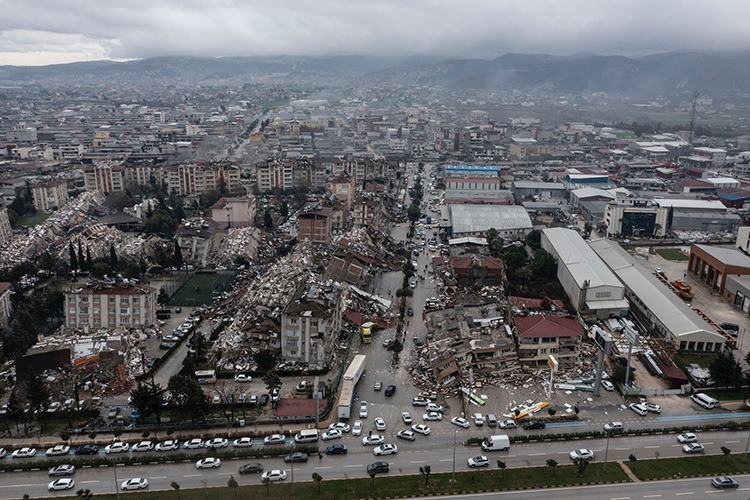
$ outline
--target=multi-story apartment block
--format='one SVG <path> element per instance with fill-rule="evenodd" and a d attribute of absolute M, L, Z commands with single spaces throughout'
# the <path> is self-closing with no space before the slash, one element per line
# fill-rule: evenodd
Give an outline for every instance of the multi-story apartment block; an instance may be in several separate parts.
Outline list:
<path fill-rule="evenodd" d="M 9 220 L 7 208 L 5 207 L 0 207 L 0 244 L 4 244 L 12 239 L 13 235 L 11 227 Z"/>
<path fill-rule="evenodd" d="M 100 191 L 104 193 L 118 192 L 123 190 L 125 185 L 123 166 L 119 164 L 106 164 L 86 165 L 83 167 L 84 179 L 84 186 L 87 191 Z"/>
<path fill-rule="evenodd" d="M 34 206 L 38 211 L 49 212 L 62 206 L 69 200 L 66 180 L 56 180 L 44 181 L 31 184 L 32 197 Z"/>
<path fill-rule="evenodd" d="M 218 224 L 220 229 L 248 227 L 253 223 L 256 213 L 256 201 L 254 197 L 245 197 L 241 198 L 220 198 L 211 208 L 211 219 Z"/>
<path fill-rule="evenodd" d="M 282 357 L 288 361 L 294 361 L 321 366 L 327 366 L 332 360 L 334 340 L 340 332 L 343 309 L 343 293 L 339 284 L 327 285 L 316 283 L 308 283 L 300 286 L 283 312 L 281 320 L 281 337 Z"/>
<path fill-rule="evenodd" d="M 153 287 L 142 285 L 131 286 L 120 283 L 103 283 L 92 287 L 88 286 L 71 289 L 65 292 L 65 327 L 71 329 L 80 328 L 86 330 L 97 330 L 101 328 L 141 328 L 154 324 L 155 320 L 156 298 L 156 291 Z"/>
<path fill-rule="evenodd" d="M 10 298 L 11 293 L 11 289 L 12 283 L 6 282 L 0 282 L 0 327 L 6 327 L 9 325 L 10 317 L 12 310 Z"/>
<path fill-rule="evenodd" d="M 320 208 L 298 214 L 298 237 L 299 241 L 309 241 L 315 243 L 326 243 L 330 242 L 332 227 L 332 214 L 333 210 L 330 208 Z"/>

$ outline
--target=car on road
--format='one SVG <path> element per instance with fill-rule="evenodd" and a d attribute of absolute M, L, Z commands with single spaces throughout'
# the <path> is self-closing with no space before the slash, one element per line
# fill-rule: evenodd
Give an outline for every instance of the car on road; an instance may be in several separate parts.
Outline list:
<path fill-rule="evenodd" d="M 474 422 L 477 427 L 480 427 L 484 425 L 484 417 L 482 413 L 475 413 L 473 417 Z"/>
<path fill-rule="evenodd" d="M 694 443 L 690 443 L 683 445 L 682 450 L 686 453 L 704 453 L 705 449 L 704 445 L 701 444 L 696 442 L 692 442 Z"/>
<path fill-rule="evenodd" d="M 412 430 L 417 433 L 424 435 L 429 435 L 431 432 L 431 428 L 423 424 L 416 424 L 412 426 Z"/>
<path fill-rule="evenodd" d="M 643 405 L 646 409 L 647 411 L 660 414 L 661 410 L 660 405 L 652 403 L 643 403 Z"/>
<path fill-rule="evenodd" d="M 271 393 L 270 398 L 272 402 L 278 402 L 280 399 L 280 389 L 276 387 L 274 387 L 271 391 Z"/>
<path fill-rule="evenodd" d="M 221 464 L 221 460 L 219 458 L 211 457 L 207 457 L 197 461 L 195 465 L 196 469 L 200 469 L 219 468 Z"/>
<path fill-rule="evenodd" d="M 163 350 L 169 350 L 175 347 L 177 343 L 173 342 L 162 342 L 159 344 L 159 348 Z"/>
<path fill-rule="evenodd" d="M 263 465 L 260 463 L 249 463 L 244 465 L 239 468 L 239 474 L 242 475 L 255 473 L 259 473 L 263 471 Z"/>
<path fill-rule="evenodd" d="M 622 422 L 616 421 L 612 421 L 607 423 L 604 425 L 604 430 L 608 432 L 621 431 L 625 428 Z"/>
<path fill-rule="evenodd" d="M 719 476 L 712 479 L 711 483 L 714 487 L 719 489 L 734 488 L 738 488 L 739 484 L 736 480 L 730 477 L 726 476 Z"/>
<path fill-rule="evenodd" d="M 349 425 L 343 422 L 335 422 L 337 423 L 333 423 L 328 426 L 328 430 L 338 430 L 343 433 L 347 433 L 350 432 L 351 428 Z"/>
<path fill-rule="evenodd" d="M 104 450 L 106 455 L 107 454 L 124 453 L 128 451 L 130 447 L 128 443 L 122 442 L 115 442 L 106 446 Z"/>
<path fill-rule="evenodd" d="M 258 403 L 260 406 L 264 406 L 268 403 L 269 399 L 269 395 L 267 394 L 262 394 L 258 399 Z"/>
<path fill-rule="evenodd" d="M 384 436 L 377 434 L 367 434 L 369 435 L 362 438 L 362 443 L 364 446 L 377 445 L 383 444 L 385 440 Z"/>
<path fill-rule="evenodd" d="M 459 427 L 463 428 L 467 428 L 471 425 L 470 424 L 467 420 L 461 417 L 454 417 L 451 419 L 451 423 Z"/>
<path fill-rule="evenodd" d="M 368 414 L 368 405 L 367 401 L 361 401 L 360 403 L 359 416 L 361 418 L 367 418 Z"/>
<path fill-rule="evenodd" d="M 604 389 L 608 391 L 614 391 L 614 385 L 608 380 L 601 380 L 601 384 Z"/>
<path fill-rule="evenodd" d="M 68 490 L 72 489 L 75 485 L 75 481 L 71 478 L 63 478 L 52 481 L 48 485 L 48 491 L 59 491 Z"/>
<path fill-rule="evenodd" d="M 342 433 L 340 430 L 336 429 L 330 429 L 332 430 L 325 431 L 321 436 L 321 440 L 326 441 L 335 439 L 339 439 L 342 437 Z"/>
<path fill-rule="evenodd" d="M 631 403 L 629 406 L 630 409 L 636 413 L 641 416 L 645 416 L 646 415 L 648 411 L 645 406 L 639 403 Z"/>
<path fill-rule="evenodd" d="M 285 463 L 299 463 L 308 461 L 308 454 L 303 452 L 295 452 L 287 455 L 283 459 Z"/>
<path fill-rule="evenodd" d="M 204 441 L 204 447 L 208 449 L 218 449 L 227 447 L 229 443 L 226 438 L 216 437 L 218 438 L 214 438 Z"/>
<path fill-rule="evenodd" d="M 438 421 L 442 420 L 442 414 L 437 412 L 431 412 L 427 413 L 424 413 L 422 417 L 424 421 Z"/>
<path fill-rule="evenodd" d="M 11 457 L 14 458 L 24 458 L 33 457 L 37 452 L 36 448 L 30 447 L 23 447 L 12 452 Z"/>
<path fill-rule="evenodd" d="M 355 436 L 360 436 L 362 433 L 363 428 L 363 424 L 361 420 L 356 420 L 352 428 L 352 435 Z"/>
<path fill-rule="evenodd" d="M 690 432 L 686 432 L 681 434 L 677 437 L 678 442 L 683 443 L 692 443 L 697 442 L 698 439 L 696 434 Z"/>
<path fill-rule="evenodd" d="M 46 450 L 45 454 L 48 456 L 59 456 L 68 454 L 70 450 L 70 446 L 61 444 L 50 448 Z"/>
<path fill-rule="evenodd" d="M 542 422 L 538 421 L 527 421 L 522 424 L 523 429 L 527 430 L 531 430 L 544 429 L 546 426 L 546 424 Z"/>
<path fill-rule="evenodd" d="M 248 383 L 252 381 L 252 376 L 244 374 L 236 374 L 234 377 L 234 381 L 238 383 Z"/>
<path fill-rule="evenodd" d="M 264 472 L 261 477 L 262 481 L 274 482 L 278 481 L 282 481 L 286 479 L 287 475 L 286 471 L 282 470 L 275 469 L 268 471 Z"/>
<path fill-rule="evenodd" d="M 348 449 L 345 445 L 341 444 L 336 444 L 326 447 L 325 452 L 328 455 L 335 455 L 346 454 L 348 453 Z"/>
<path fill-rule="evenodd" d="M 440 412 L 440 413 L 444 412 L 444 408 L 441 405 L 434 403 L 431 402 L 427 404 L 425 408 L 427 412 Z"/>
<path fill-rule="evenodd" d="M 389 455 L 398 453 L 398 447 L 393 444 L 384 444 L 373 449 L 373 454 L 377 456 Z"/>
<path fill-rule="evenodd" d="M 414 431 L 408 429 L 404 429 L 397 432 L 396 437 L 402 439 L 409 441 L 415 441 L 416 437 Z"/>
<path fill-rule="evenodd" d="M 232 446 L 234 447 L 241 448 L 252 447 L 253 443 L 253 441 L 251 437 L 243 437 L 236 439 L 232 442 Z"/>
<path fill-rule="evenodd" d="M 203 448 L 204 444 L 203 440 L 199 438 L 195 438 L 184 442 L 183 446 L 184 448 L 189 449 L 198 449 Z"/>
<path fill-rule="evenodd" d="M 6 456 L 7 452 L 5 449 L 0 447 L 0 458 L 4 458 Z"/>
<path fill-rule="evenodd" d="M 429 399 L 419 396 L 413 398 L 412 402 L 413 406 L 426 406 L 431 402 Z"/>
<path fill-rule="evenodd" d="M 97 454 L 99 449 L 98 446 L 91 444 L 88 444 L 77 447 L 74 453 L 76 455 L 92 455 Z"/>
<path fill-rule="evenodd" d="M 382 390 L 383 386 L 383 382 L 379 380 L 376 380 L 374 383 L 373 389 L 376 391 L 378 391 Z"/>
<path fill-rule="evenodd" d="M 134 490 L 140 490 L 148 488 L 148 480 L 145 478 L 132 478 L 125 481 L 121 484 L 121 490 L 125 491 Z"/>
<path fill-rule="evenodd" d="M 180 444 L 178 440 L 167 440 L 157 444 L 155 448 L 156 451 L 173 451 L 179 449 Z"/>
<path fill-rule="evenodd" d="M 580 460 L 589 461 L 594 459 L 594 452 L 589 449 L 585 449 L 581 448 L 583 449 L 578 449 L 573 451 L 569 453 L 570 458 L 575 461 Z"/>
<path fill-rule="evenodd" d="M 410 317 L 414 315 L 414 310 L 412 306 L 409 306 L 406 311 L 408 316 L 410 316 Z"/>
<path fill-rule="evenodd" d="M 401 417 L 403 422 L 408 425 L 411 425 L 413 421 L 411 416 L 409 412 L 402 412 Z"/>
<path fill-rule="evenodd" d="M 390 397 L 394 395 L 396 391 L 396 386 L 394 385 L 388 385 L 385 390 L 385 395 L 386 397 Z"/>
<path fill-rule="evenodd" d="M 150 441 L 142 441 L 133 445 L 131 449 L 132 452 L 145 452 L 150 451 L 154 449 L 154 444 Z"/>
<path fill-rule="evenodd" d="M 76 467 L 71 464 L 63 464 L 52 467 L 48 471 L 48 476 L 66 476 L 75 474 Z"/>
<path fill-rule="evenodd" d="M 386 424 L 384 420 L 380 417 L 379 417 L 375 419 L 374 424 L 376 430 L 381 431 L 385 431 L 386 429 Z"/>
<path fill-rule="evenodd" d="M 500 421 L 498 424 L 498 428 L 503 429 L 512 429 L 517 427 L 516 423 L 514 420 L 510 419 L 505 419 L 507 420 Z"/>
<path fill-rule="evenodd" d="M 389 472 L 389 466 L 388 462 L 379 461 L 370 464 L 366 467 L 368 472 L 381 473 L 385 473 Z"/>
<path fill-rule="evenodd" d="M 108 410 L 107 417 L 108 419 L 112 419 L 118 416 L 121 411 L 121 408 L 117 407 L 110 407 L 109 412 Z"/>
<path fill-rule="evenodd" d="M 269 445 L 284 444 L 286 441 L 286 437 L 281 434 L 272 434 L 263 438 L 264 445 Z"/>
<path fill-rule="evenodd" d="M 467 460 L 468 466 L 472 468 L 485 467 L 489 467 L 489 459 L 485 456 L 475 456 Z"/>
<path fill-rule="evenodd" d="M 739 330 L 739 325 L 734 323 L 727 322 L 723 322 L 719 324 L 720 327 L 729 333 L 734 333 L 736 336 L 736 334 Z"/>

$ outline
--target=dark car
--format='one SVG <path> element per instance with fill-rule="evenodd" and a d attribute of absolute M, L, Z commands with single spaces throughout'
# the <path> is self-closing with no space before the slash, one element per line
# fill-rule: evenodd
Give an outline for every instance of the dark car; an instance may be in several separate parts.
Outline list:
<path fill-rule="evenodd" d="M 528 430 L 544 429 L 546 427 L 545 423 L 537 421 L 527 421 L 522 424 L 523 429 Z"/>
<path fill-rule="evenodd" d="M 412 316 L 414 315 L 414 311 L 412 307 L 410 305 L 407 309 L 407 314 L 408 316 Z"/>
<path fill-rule="evenodd" d="M 335 444 L 330 446 L 326 447 L 325 452 L 328 455 L 332 455 L 347 454 L 348 450 L 346 446 L 342 444 Z"/>
<path fill-rule="evenodd" d="M 389 472 L 389 462 L 378 461 L 368 465 L 367 468 L 368 473 L 372 471 L 376 473 L 385 473 Z"/>
<path fill-rule="evenodd" d="M 262 406 L 266 405 L 268 402 L 270 398 L 268 394 L 262 394 L 258 400 L 258 404 Z"/>
<path fill-rule="evenodd" d="M 396 386 L 394 385 L 388 385 L 385 391 L 385 396 L 387 396 L 389 397 L 394 395 L 396 391 Z"/>
<path fill-rule="evenodd" d="M 77 447 L 75 451 L 75 455 L 93 455 L 98 453 L 99 448 L 95 445 L 88 444 Z"/>
<path fill-rule="evenodd" d="M 307 462 L 308 460 L 308 454 L 301 452 L 296 452 L 286 455 L 284 458 L 284 462 L 288 463 L 292 463 Z"/>
<path fill-rule="evenodd" d="M 159 346 L 160 349 L 167 350 L 171 349 L 175 347 L 176 343 L 172 342 L 162 342 Z"/>
<path fill-rule="evenodd" d="M 712 485 L 717 488 L 721 489 L 730 488 L 738 488 L 739 485 L 737 481 L 730 477 L 726 476 L 719 476 L 712 479 Z"/>
<path fill-rule="evenodd" d="M 239 468 L 239 473 L 242 475 L 246 474 L 259 473 L 263 471 L 263 465 L 260 463 L 249 463 L 244 465 Z"/>

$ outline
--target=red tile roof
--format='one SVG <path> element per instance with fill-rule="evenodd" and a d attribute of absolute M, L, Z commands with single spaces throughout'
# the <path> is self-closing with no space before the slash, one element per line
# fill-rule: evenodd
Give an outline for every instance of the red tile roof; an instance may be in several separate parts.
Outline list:
<path fill-rule="evenodd" d="M 583 333 L 583 328 L 577 320 L 551 315 L 543 315 L 520 316 L 515 318 L 515 323 L 519 338 L 530 338 L 535 337 L 544 338 L 581 336 Z"/>

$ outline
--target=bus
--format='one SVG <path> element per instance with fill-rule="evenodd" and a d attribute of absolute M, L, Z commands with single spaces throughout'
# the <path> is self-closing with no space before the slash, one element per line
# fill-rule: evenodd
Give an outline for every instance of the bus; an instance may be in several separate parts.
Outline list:
<path fill-rule="evenodd" d="M 211 384 L 216 383 L 217 379 L 215 370 L 199 370 L 195 371 L 195 375 L 196 379 L 199 384 Z"/>

